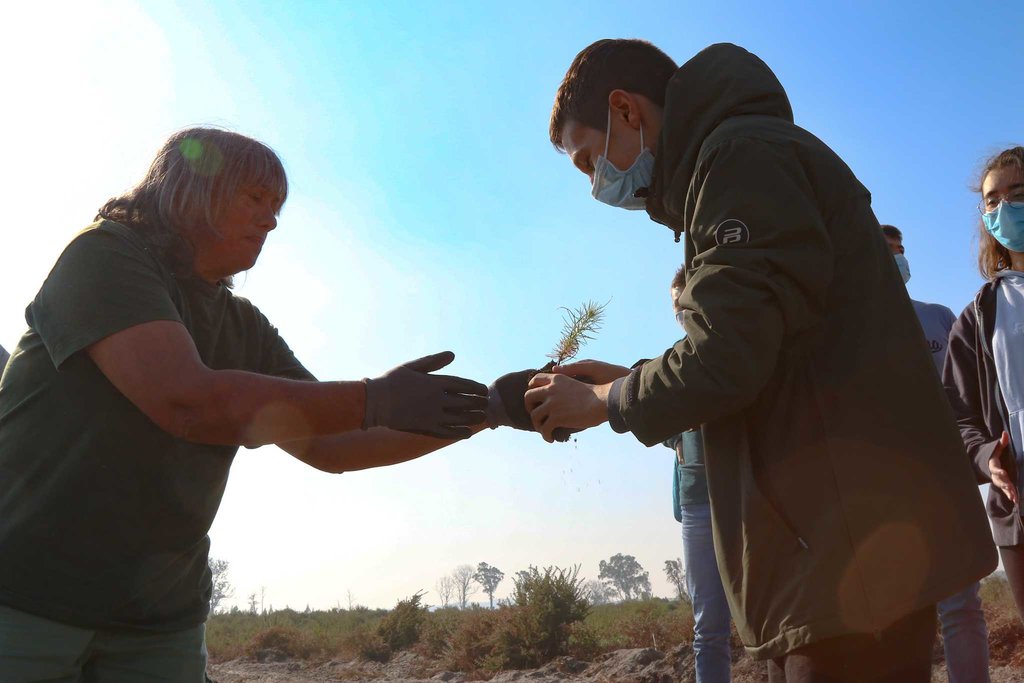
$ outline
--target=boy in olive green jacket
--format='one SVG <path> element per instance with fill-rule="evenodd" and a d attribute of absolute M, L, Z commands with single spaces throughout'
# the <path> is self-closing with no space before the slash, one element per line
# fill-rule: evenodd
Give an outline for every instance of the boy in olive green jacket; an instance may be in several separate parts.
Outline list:
<path fill-rule="evenodd" d="M 686 280 L 680 300 L 686 339 L 625 376 L 604 364 L 585 362 L 534 377 L 525 398 L 534 426 L 549 441 L 555 428 L 584 429 L 606 422 L 650 445 L 702 424 L 717 561 L 737 628 L 751 655 L 768 660 L 772 681 L 929 681 L 937 601 L 973 583 L 996 568 L 996 556 L 968 460 L 902 281 L 870 207 L 870 195 L 840 158 L 813 135 L 795 125 L 787 95 L 770 69 L 757 57 L 734 45 L 711 45 L 680 68 L 649 42 L 605 39 L 585 48 L 573 62 L 557 94 L 550 125 L 550 138 L 591 181 L 594 198 L 625 209 L 641 209 L 684 239 Z M 598 382 L 592 386 L 570 378 L 584 373 Z"/>

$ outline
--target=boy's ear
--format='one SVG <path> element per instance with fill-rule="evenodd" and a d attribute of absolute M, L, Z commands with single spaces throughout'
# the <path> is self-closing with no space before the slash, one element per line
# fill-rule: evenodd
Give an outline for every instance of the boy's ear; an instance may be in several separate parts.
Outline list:
<path fill-rule="evenodd" d="M 617 119 L 625 123 L 635 130 L 639 130 L 641 122 L 639 102 L 636 96 L 633 94 L 621 89 L 615 89 L 610 92 L 608 99 L 612 119 Z"/>

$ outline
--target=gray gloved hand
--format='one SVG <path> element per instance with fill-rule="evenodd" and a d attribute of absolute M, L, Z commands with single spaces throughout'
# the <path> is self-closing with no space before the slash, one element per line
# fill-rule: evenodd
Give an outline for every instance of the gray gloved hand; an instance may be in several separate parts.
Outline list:
<path fill-rule="evenodd" d="M 488 396 L 487 423 L 489 427 L 508 426 L 521 430 L 534 431 L 530 415 L 526 408 L 524 398 L 529 382 L 536 374 L 549 372 L 554 366 L 553 360 L 540 369 L 530 369 L 508 373 L 496 379 L 489 388 Z"/>
<path fill-rule="evenodd" d="M 488 388 L 488 402 L 485 414 L 485 422 L 488 427 L 492 429 L 502 426 L 514 426 L 506 410 L 500 393 L 495 384 L 491 384 Z"/>
<path fill-rule="evenodd" d="M 374 379 L 366 379 L 366 410 L 362 429 L 378 426 L 440 438 L 461 439 L 471 436 L 470 426 L 482 423 L 485 418 L 484 411 L 487 407 L 487 389 L 483 384 L 459 377 L 427 374 L 449 365 L 455 357 L 453 352 L 443 352 L 421 358 L 401 365 Z"/>
<path fill-rule="evenodd" d="M 501 426 L 507 426 L 526 431 L 535 431 L 530 415 L 525 404 L 524 397 L 530 381 L 536 374 L 549 372 L 554 366 L 554 362 L 550 362 L 539 370 L 524 370 L 505 374 L 494 381 L 488 389 L 487 424 L 491 429 Z M 559 427 L 553 434 L 555 440 L 565 442 L 577 431 Z M 575 379 L 589 383 L 589 378 L 579 377 Z"/>
<path fill-rule="evenodd" d="M 491 429 L 501 426 L 507 426 L 526 431 L 534 431 L 530 417 L 525 405 L 524 397 L 529 381 L 540 371 L 529 369 L 505 374 L 494 381 L 488 389 L 487 424 Z M 550 363 L 543 371 L 550 369 Z"/>

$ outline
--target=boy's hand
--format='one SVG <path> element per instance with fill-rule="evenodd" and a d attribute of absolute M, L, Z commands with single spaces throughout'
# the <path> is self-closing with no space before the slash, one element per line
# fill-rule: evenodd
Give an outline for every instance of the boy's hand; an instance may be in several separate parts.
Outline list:
<path fill-rule="evenodd" d="M 575 378 L 586 377 L 589 384 L 608 384 L 631 373 L 630 368 L 595 360 L 587 359 L 564 365 L 554 367 L 550 372 Z"/>
<path fill-rule="evenodd" d="M 526 406 L 529 410 L 533 428 L 541 434 L 549 444 L 555 440 L 554 433 L 557 428 L 566 428 L 578 431 L 599 425 L 607 420 L 607 399 L 611 383 L 592 385 L 577 381 L 565 375 L 540 373 L 534 376 L 530 381 L 525 397 Z"/>

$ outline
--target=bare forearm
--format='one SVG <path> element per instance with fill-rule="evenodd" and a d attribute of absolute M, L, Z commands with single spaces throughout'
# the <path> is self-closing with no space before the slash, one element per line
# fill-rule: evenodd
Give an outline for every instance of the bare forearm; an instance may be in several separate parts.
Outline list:
<path fill-rule="evenodd" d="M 441 439 L 382 428 L 377 428 L 365 431 L 352 431 L 328 436 L 278 443 L 280 447 L 298 459 L 324 472 L 339 473 L 397 464 L 417 458 L 452 444 L 455 440 Z M 484 424 L 470 428 L 474 434 L 484 429 Z"/>
<path fill-rule="evenodd" d="M 341 433 L 360 429 L 365 412 L 365 385 L 361 382 L 320 382 L 292 380 L 239 371 L 208 371 L 194 402 L 180 408 L 176 434 L 190 441 L 217 444 L 256 446 Z"/>

